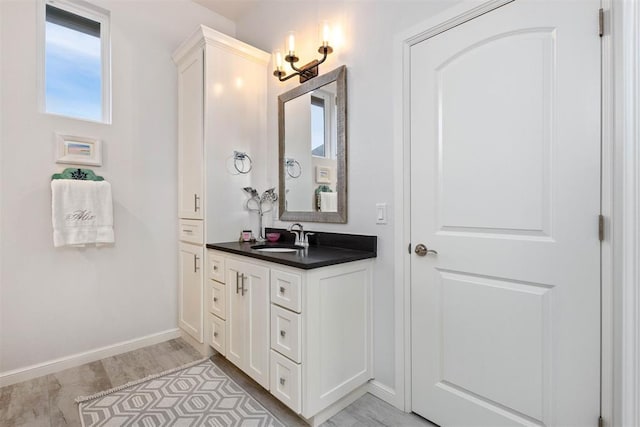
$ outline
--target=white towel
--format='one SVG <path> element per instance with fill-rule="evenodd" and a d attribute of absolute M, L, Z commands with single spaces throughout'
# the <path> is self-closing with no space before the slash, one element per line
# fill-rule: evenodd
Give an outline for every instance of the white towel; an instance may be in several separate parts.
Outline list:
<path fill-rule="evenodd" d="M 320 192 L 320 207 L 322 212 L 337 212 L 337 192 Z"/>
<path fill-rule="evenodd" d="M 52 217 L 54 246 L 58 247 L 67 245 L 82 246 L 89 244 L 102 244 L 114 242 L 112 197 L 110 184 L 105 181 L 92 181 L 57 179 L 51 181 L 52 195 Z"/>

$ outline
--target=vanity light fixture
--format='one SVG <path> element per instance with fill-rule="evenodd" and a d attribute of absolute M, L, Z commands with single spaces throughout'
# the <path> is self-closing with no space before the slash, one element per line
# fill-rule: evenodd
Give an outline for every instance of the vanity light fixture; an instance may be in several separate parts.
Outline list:
<path fill-rule="evenodd" d="M 329 45 L 331 33 L 330 25 L 325 21 L 321 26 L 321 45 L 318 49 L 318 53 L 323 55 L 320 60 L 314 60 L 299 68 L 294 64 L 300 60 L 295 51 L 295 31 L 290 31 L 287 37 L 286 44 L 287 54 L 283 57 L 282 52 L 278 49 L 273 52 L 273 63 L 275 66 L 275 71 L 272 73 L 281 81 L 285 81 L 296 76 L 300 76 L 300 84 L 317 76 L 319 72 L 319 65 L 324 62 L 329 54 L 333 52 L 333 48 Z M 288 76 L 284 70 L 283 59 L 290 64 L 291 69 L 296 72 Z"/>

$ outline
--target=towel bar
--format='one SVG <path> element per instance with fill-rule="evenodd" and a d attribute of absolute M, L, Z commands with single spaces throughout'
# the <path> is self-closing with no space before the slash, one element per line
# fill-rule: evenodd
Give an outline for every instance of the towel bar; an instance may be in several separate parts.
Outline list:
<path fill-rule="evenodd" d="M 92 181 L 102 181 L 105 179 L 101 176 L 97 176 L 93 171 L 89 169 L 71 168 L 67 168 L 61 173 L 57 173 L 52 175 L 52 180 L 59 179 L 87 180 Z"/>

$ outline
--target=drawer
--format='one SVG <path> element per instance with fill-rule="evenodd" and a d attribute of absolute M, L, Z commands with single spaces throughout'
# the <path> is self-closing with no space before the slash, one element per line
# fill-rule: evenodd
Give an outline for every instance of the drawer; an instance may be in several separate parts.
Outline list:
<path fill-rule="evenodd" d="M 300 315 L 272 304 L 271 307 L 271 348 L 298 363 L 301 361 L 301 328 Z"/>
<path fill-rule="evenodd" d="M 179 222 L 179 240 L 185 242 L 197 244 L 203 244 L 204 239 L 203 222 L 202 220 L 198 220 L 180 219 Z"/>
<path fill-rule="evenodd" d="M 283 356 L 272 350 L 270 358 L 270 391 L 273 395 L 296 413 L 301 413 L 301 369 L 300 365 L 295 363 Z"/>
<path fill-rule="evenodd" d="M 225 283 L 225 265 L 224 258 L 218 254 L 212 251 L 208 251 L 208 277 L 211 279 L 221 283 Z"/>
<path fill-rule="evenodd" d="M 302 276 L 273 269 L 271 271 L 271 302 L 299 313 L 301 312 L 301 277 Z"/>
<path fill-rule="evenodd" d="M 208 294 L 208 302 L 207 306 L 210 313 L 215 315 L 222 319 L 226 319 L 226 286 L 213 280 L 208 280 L 209 291 Z"/>
<path fill-rule="evenodd" d="M 215 349 L 216 351 L 226 357 L 225 325 L 225 321 L 212 314 L 208 314 L 209 328 L 209 345 Z"/>

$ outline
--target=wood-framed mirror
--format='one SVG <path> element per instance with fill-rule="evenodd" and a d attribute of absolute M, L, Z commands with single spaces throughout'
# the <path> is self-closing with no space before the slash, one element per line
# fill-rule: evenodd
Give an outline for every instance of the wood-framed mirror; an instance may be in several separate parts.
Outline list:
<path fill-rule="evenodd" d="M 347 106 L 346 66 L 342 66 L 337 69 L 308 81 L 278 97 L 279 145 L 279 218 L 284 221 L 347 223 Z"/>

